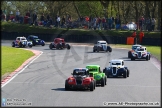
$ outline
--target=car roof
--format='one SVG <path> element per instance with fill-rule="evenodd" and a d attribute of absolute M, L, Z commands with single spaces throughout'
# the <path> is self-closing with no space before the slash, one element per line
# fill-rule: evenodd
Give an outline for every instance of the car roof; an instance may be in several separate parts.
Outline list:
<path fill-rule="evenodd" d="M 125 60 L 119 59 L 114 59 L 109 62 L 119 62 L 120 61 L 121 62 Z"/>
<path fill-rule="evenodd" d="M 101 67 L 98 65 L 86 65 L 86 67 Z"/>
<path fill-rule="evenodd" d="M 107 42 L 103 40 L 99 40 L 98 42 L 100 42 L 107 43 Z"/>
<path fill-rule="evenodd" d="M 19 38 L 27 38 L 25 37 L 16 37 Z"/>
<path fill-rule="evenodd" d="M 142 47 L 136 47 L 139 48 L 147 48 L 144 46 L 140 46 Z"/>
<path fill-rule="evenodd" d="M 65 40 L 62 38 L 54 38 L 60 40 Z"/>
<path fill-rule="evenodd" d="M 131 46 L 138 46 L 136 47 L 141 46 L 143 45 L 141 45 L 138 44 L 134 45 Z"/>
<path fill-rule="evenodd" d="M 33 35 L 29 35 L 29 37 L 37 37 L 39 36 Z"/>
<path fill-rule="evenodd" d="M 87 70 L 87 68 L 74 68 L 74 70 Z"/>

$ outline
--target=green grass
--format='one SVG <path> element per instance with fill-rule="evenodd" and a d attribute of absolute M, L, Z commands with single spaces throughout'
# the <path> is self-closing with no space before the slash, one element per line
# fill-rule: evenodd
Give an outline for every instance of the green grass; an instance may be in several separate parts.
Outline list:
<path fill-rule="evenodd" d="M 58 34 L 62 33 L 60 34 L 73 35 L 87 35 L 98 36 L 98 33 L 101 33 L 106 36 L 123 36 L 127 37 L 131 35 L 134 32 L 132 31 L 113 30 L 93 30 L 77 29 L 73 29 L 59 28 L 59 29 L 52 27 L 54 28 L 50 28 L 38 26 L 31 26 L 27 24 L 21 24 L 9 22 L 1 22 L 1 31 L 13 32 L 26 33 L 34 33 L 51 34 Z M 145 33 L 145 37 L 160 38 L 161 38 L 161 32 L 143 32 Z M 139 32 L 140 31 L 137 31 L 137 35 Z"/>
<path fill-rule="evenodd" d="M 161 61 L 161 46 L 155 46 L 143 45 L 146 46 L 148 51 L 160 61 Z M 131 49 L 132 45 L 131 45 L 117 44 L 115 45 L 110 45 L 114 48 L 126 48 Z"/>
<path fill-rule="evenodd" d="M 29 58 L 34 55 L 34 53 L 30 51 L 16 48 L 14 48 L 6 46 L 1 46 L 1 53 L 2 51 L 1 55 L 2 53 L 1 57 L 2 65 L 1 75 L 3 75 L 7 73 L 7 74 L 12 72 L 18 68 L 18 67 L 22 65 L 23 61 L 24 62 Z"/>

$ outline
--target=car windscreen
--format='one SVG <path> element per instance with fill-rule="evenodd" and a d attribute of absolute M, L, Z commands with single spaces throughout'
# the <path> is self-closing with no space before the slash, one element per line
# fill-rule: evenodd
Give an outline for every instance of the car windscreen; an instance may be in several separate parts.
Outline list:
<path fill-rule="evenodd" d="M 121 63 L 112 63 L 112 65 L 121 65 Z"/>
<path fill-rule="evenodd" d="M 85 71 L 73 71 L 73 75 L 85 75 Z"/>
<path fill-rule="evenodd" d="M 138 46 L 134 46 L 131 48 L 135 50 L 137 47 Z"/>
<path fill-rule="evenodd" d="M 34 39 L 38 39 L 38 37 L 37 36 L 33 36 Z"/>
<path fill-rule="evenodd" d="M 136 50 L 138 51 L 144 51 L 144 49 L 143 48 L 139 48 L 139 49 Z"/>
<path fill-rule="evenodd" d="M 21 40 L 26 40 L 26 38 L 21 38 Z"/>
<path fill-rule="evenodd" d="M 102 44 L 107 44 L 105 43 L 99 43 Z"/>
<path fill-rule="evenodd" d="M 96 71 L 98 70 L 94 68 L 90 68 L 89 71 Z"/>

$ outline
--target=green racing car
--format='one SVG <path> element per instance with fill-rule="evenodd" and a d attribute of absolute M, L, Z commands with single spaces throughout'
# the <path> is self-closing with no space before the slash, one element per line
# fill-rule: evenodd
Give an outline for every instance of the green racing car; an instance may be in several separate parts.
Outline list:
<path fill-rule="evenodd" d="M 99 84 L 103 87 L 106 85 L 107 81 L 107 75 L 106 77 L 105 73 L 102 72 L 99 65 L 87 65 L 86 67 L 89 71 L 89 73 L 90 77 L 94 77 L 94 78 L 96 81 L 96 85 L 100 85 Z"/>

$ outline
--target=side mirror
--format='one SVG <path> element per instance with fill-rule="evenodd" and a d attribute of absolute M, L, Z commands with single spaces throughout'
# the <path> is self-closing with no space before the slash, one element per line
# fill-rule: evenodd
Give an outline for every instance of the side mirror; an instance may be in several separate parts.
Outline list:
<path fill-rule="evenodd" d="M 73 73 L 70 74 L 73 75 Z"/>

